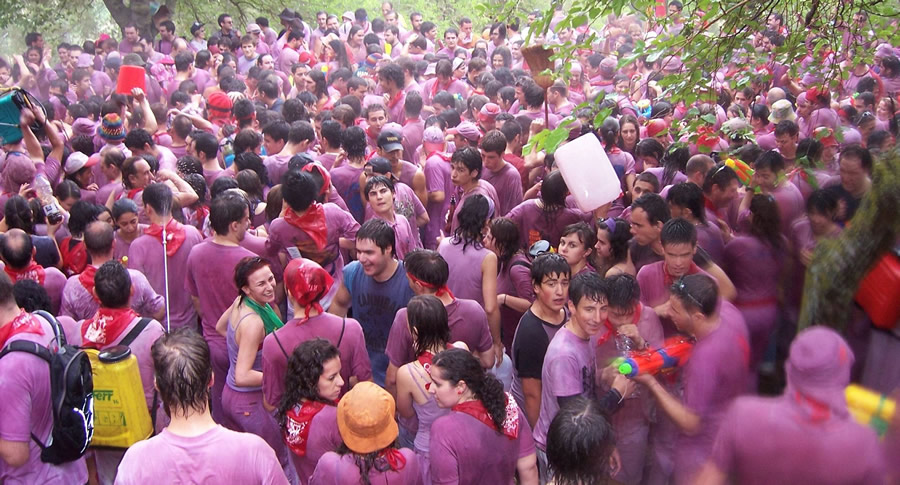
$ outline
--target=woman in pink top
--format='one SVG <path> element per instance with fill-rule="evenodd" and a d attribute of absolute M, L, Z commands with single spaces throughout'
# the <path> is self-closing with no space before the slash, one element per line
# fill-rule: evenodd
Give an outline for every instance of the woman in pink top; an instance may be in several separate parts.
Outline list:
<path fill-rule="evenodd" d="M 530 307 L 535 297 L 531 277 L 531 264 L 527 256 L 521 247 L 519 230 L 515 222 L 507 218 L 496 218 L 491 221 L 488 232 L 484 238 L 484 245 L 498 256 L 498 273 L 497 288 L 501 319 L 501 333 L 503 344 L 506 349 L 511 349 L 514 334 L 522 316 Z"/>
<path fill-rule="evenodd" d="M 342 443 L 337 424 L 337 403 L 344 382 L 340 374 L 341 363 L 339 350 L 327 340 L 321 337 L 303 342 L 295 348 L 289 359 L 285 379 L 285 391 L 278 406 L 277 415 L 283 434 L 284 440 L 291 452 L 291 457 L 302 485 L 308 483 L 320 458 L 327 452 L 336 450 Z"/>

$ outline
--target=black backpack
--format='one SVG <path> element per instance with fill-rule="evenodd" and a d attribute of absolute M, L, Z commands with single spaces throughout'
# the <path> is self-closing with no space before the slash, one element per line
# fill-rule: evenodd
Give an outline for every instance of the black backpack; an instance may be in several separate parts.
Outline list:
<path fill-rule="evenodd" d="M 32 433 L 31 437 L 41 449 L 41 461 L 55 465 L 77 460 L 86 452 L 93 436 L 93 384 L 91 364 L 87 354 L 76 347 L 68 345 L 59 323 L 52 315 L 43 311 L 36 311 L 32 313 L 46 319 L 53 328 L 59 347 L 55 352 L 34 342 L 22 340 L 13 341 L 0 352 L 0 358 L 13 351 L 25 352 L 35 355 L 46 361 L 49 366 L 51 391 L 50 395 L 53 421 L 49 443 L 45 446 L 39 438 Z"/>

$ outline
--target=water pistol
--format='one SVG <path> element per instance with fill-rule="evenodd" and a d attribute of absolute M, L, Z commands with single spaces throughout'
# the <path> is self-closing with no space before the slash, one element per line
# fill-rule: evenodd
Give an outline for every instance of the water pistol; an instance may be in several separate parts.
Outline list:
<path fill-rule="evenodd" d="M 664 370 L 683 366 L 689 358 L 693 348 L 693 342 L 686 337 L 678 336 L 667 339 L 662 348 L 634 352 L 616 361 L 620 373 L 630 378 L 643 374 L 655 375 Z"/>
<path fill-rule="evenodd" d="M 724 164 L 734 170 L 737 174 L 742 185 L 746 187 L 750 185 L 755 171 L 748 165 L 740 160 L 729 158 L 725 160 Z"/>
<path fill-rule="evenodd" d="M 849 411 L 858 423 L 873 428 L 883 438 L 896 409 L 896 402 L 884 395 L 858 385 L 852 384 L 845 389 L 845 395 Z"/>

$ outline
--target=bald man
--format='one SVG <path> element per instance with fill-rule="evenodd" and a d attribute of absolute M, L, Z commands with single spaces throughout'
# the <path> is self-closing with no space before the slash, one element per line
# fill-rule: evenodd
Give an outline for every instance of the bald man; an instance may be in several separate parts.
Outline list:
<path fill-rule="evenodd" d="M 12 229 L 5 234 L 0 251 L 4 265 L 4 270 L 13 282 L 28 279 L 35 281 L 44 286 L 50 298 L 53 315 L 57 314 L 60 308 L 62 291 L 66 283 L 66 277 L 61 271 L 53 267 L 44 268 L 33 260 L 34 251 L 31 236 L 20 229 Z"/>

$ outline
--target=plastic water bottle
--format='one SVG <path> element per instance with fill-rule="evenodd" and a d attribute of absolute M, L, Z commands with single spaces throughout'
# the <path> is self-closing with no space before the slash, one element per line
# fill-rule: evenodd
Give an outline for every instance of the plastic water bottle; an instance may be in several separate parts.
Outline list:
<path fill-rule="evenodd" d="M 48 224 L 53 225 L 62 221 L 63 216 L 55 200 L 50 183 L 46 176 L 41 173 L 35 174 L 34 184 L 34 188 L 41 203 Z"/>

